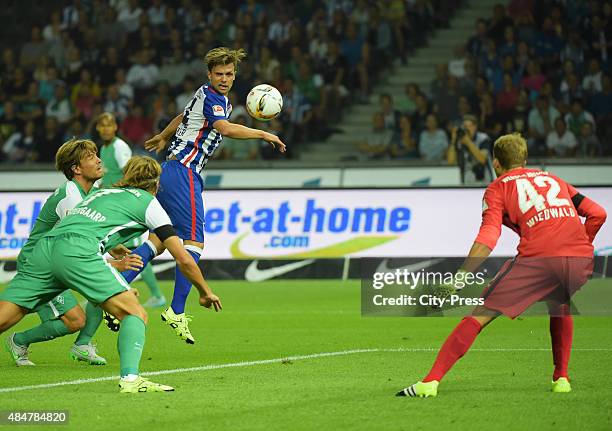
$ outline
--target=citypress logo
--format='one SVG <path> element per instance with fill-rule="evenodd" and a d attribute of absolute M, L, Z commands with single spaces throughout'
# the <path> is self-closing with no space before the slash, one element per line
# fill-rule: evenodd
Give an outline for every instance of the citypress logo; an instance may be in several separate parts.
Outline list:
<path fill-rule="evenodd" d="M 247 242 L 252 246 L 252 235 L 256 235 L 258 249 L 275 249 L 274 257 L 293 258 L 336 257 L 353 253 L 377 246 L 396 239 L 402 234 L 408 231 L 410 226 L 411 210 L 406 207 L 363 206 L 325 205 L 319 204 L 315 198 L 306 200 L 297 211 L 297 201 L 284 201 L 275 206 L 267 206 L 252 208 L 248 212 L 242 209 L 239 201 L 232 202 L 228 208 L 208 208 L 205 213 L 205 230 L 207 234 L 215 234 L 226 233 L 238 235 L 237 239 L 231 245 L 232 256 L 238 258 L 255 258 L 261 255 L 260 251 L 244 251 Z M 316 240 L 326 238 L 326 245 L 318 246 Z"/>
<path fill-rule="evenodd" d="M 37 200 L 30 205 L 21 204 L 17 202 L 8 202 L 0 207 L 0 250 L 16 250 L 16 255 L 26 242 L 44 202 Z"/>

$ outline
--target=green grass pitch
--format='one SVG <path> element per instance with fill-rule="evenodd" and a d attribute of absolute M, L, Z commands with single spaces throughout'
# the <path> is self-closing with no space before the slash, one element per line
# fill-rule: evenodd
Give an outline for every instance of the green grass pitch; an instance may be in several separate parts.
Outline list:
<path fill-rule="evenodd" d="M 612 317 L 575 317 L 574 349 L 570 366 L 574 391 L 569 394 L 549 393 L 552 364 L 547 318 L 499 319 L 480 334 L 472 349 L 445 378 L 436 399 L 394 398 L 395 392 L 426 374 L 440 345 L 459 318 L 414 318 L 360 317 L 359 282 L 313 281 L 275 281 L 255 284 L 236 282 L 210 282 L 223 301 L 224 310 L 217 314 L 196 306 L 196 294 L 192 293 L 187 311 L 194 315 L 191 327 L 197 342 L 193 346 L 182 343 L 160 319 L 158 310 L 150 310 L 146 344 L 141 365 L 141 372 L 216 365 L 220 368 L 157 375 L 150 378 L 176 387 L 175 393 L 118 394 L 116 379 L 49 388 L 0 392 L 0 410 L 69 410 L 69 426 L 42 429 L 117 430 L 121 429 L 228 430 L 309 430 L 364 429 L 371 430 L 454 429 L 467 430 L 518 429 L 612 429 Z M 0 352 L 0 389 L 118 375 L 117 336 L 102 325 L 96 337 L 100 353 L 110 361 L 106 367 L 96 367 L 70 361 L 67 354 L 74 335 L 32 346 L 31 358 L 38 366 L 31 368 L 15 368 L 6 352 Z M 357 349 L 375 350 L 289 360 L 280 358 L 329 352 L 344 352 Z M 36 316 L 28 316 L 16 329 L 26 329 L 39 321 Z M 222 366 L 277 358 L 273 362 Z M 164 293 L 170 297 L 171 283 L 162 282 Z M 146 287 L 137 284 L 146 300 Z"/>

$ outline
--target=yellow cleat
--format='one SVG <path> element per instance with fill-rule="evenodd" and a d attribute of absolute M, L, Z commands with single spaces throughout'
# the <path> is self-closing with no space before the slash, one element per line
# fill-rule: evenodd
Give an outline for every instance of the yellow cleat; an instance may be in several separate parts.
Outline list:
<path fill-rule="evenodd" d="M 552 382 L 552 387 L 551 389 L 553 393 L 567 393 L 571 392 L 571 385 L 568 379 L 564 377 L 561 377 L 555 381 Z"/>

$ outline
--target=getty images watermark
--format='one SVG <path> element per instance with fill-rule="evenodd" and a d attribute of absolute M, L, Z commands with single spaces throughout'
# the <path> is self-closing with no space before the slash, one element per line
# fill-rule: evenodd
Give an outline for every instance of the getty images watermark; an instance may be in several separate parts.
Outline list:
<path fill-rule="evenodd" d="M 558 309 L 557 304 L 568 304 L 571 315 L 612 316 L 612 260 L 610 256 L 595 256 L 594 259 L 575 257 L 503 257 L 475 258 L 467 262 L 464 257 L 419 257 L 386 259 L 382 258 L 364 258 L 360 260 L 361 284 L 361 310 L 363 316 L 404 316 L 413 317 L 430 316 L 469 315 L 477 305 L 510 313 L 519 309 L 521 315 L 548 315 Z M 477 269 L 472 272 L 463 271 L 464 267 Z"/>
<path fill-rule="evenodd" d="M 472 306 L 484 304 L 484 299 L 467 297 L 457 294 L 465 288 L 476 285 L 481 287 L 486 282 L 486 271 L 478 272 L 468 272 L 460 270 L 452 272 L 429 271 L 422 269 L 416 272 L 411 271 L 407 268 L 397 268 L 389 272 L 374 272 L 372 276 L 372 286 L 374 290 L 371 303 L 375 306 L 419 306 L 441 308 L 446 305 L 455 306 Z"/>

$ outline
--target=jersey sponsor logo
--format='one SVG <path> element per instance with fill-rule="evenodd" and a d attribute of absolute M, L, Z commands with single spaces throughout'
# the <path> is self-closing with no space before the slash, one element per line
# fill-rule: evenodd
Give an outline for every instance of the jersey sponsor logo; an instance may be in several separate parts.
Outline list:
<path fill-rule="evenodd" d="M 225 112 L 222 106 L 218 105 L 213 105 L 212 107 L 213 115 L 216 116 L 225 116 Z"/>

